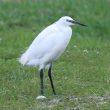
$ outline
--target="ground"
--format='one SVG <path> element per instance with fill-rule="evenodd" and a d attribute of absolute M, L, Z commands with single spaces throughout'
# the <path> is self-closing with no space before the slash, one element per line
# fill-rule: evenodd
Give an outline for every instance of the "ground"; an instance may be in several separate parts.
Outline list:
<path fill-rule="evenodd" d="M 109 0 L 94 0 L 90 1 L 86 0 L 50 0 L 46 1 L 42 0 L 1 0 L 0 3 L 0 110 L 110 110 L 110 48 L 110 31 L 109 27 L 110 25 Z M 64 54 L 54 63 L 52 71 L 53 75 L 53 79 L 55 86 L 57 94 L 55 97 L 52 93 L 50 83 L 47 74 L 47 70 L 45 70 L 44 83 L 45 92 L 46 100 L 40 101 L 36 100 L 36 98 L 39 94 L 39 72 L 37 68 L 23 66 L 19 64 L 18 59 L 22 53 L 23 53 L 40 31 L 50 24 L 54 22 L 62 16 L 66 15 L 71 16 L 71 17 L 80 21 L 89 27 L 82 27 L 78 26 L 71 28 L 74 30 L 72 38 L 70 43 Z"/>

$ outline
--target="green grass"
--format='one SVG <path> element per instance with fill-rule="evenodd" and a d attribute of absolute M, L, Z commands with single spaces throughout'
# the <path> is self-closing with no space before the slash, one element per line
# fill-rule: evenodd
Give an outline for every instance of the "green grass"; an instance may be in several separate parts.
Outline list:
<path fill-rule="evenodd" d="M 110 0 L 90 0 L 92 1 L 84 0 L 29 0 L 1 0 L 0 3 L 0 110 L 110 110 L 110 48 L 110 28 L 109 30 L 110 22 L 110 17 L 109 8 Z M 74 27 L 74 37 L 72 37 L 71 41 L 67 49 L 57 62 L 54 63 L 53 68 L 53 77 L 57 93 L 57 96 L 53 96 L 50 85 L 48 77 L 45 70 L 45 80 L 44 78 L 45 86 L 45 96 L 47 96 L 47 99 L 43 101 L 37 101 L 36 98 L 39 94 L 39 73 L 38 69 L 30 67 L 24 67 L 18 63 L 17 59 L 21 54 L 29 45 L 38 33 L 48 25 L 52 23 L 59 18 L 64 15 L 68 15 L 77 19 L 88 25 L 88 27 L 84 28 L 78 26 Z"/>

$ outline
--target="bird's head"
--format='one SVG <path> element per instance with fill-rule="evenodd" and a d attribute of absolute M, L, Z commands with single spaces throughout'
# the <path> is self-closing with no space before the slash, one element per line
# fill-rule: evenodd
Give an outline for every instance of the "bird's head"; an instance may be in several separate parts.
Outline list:
<path fill-rule="evenodd" d="M 87 26 L 84 24 L 80 23 L 80 22 L 75 20 L 68 16 L 63 16 L 65 17 L 61 17 L 58 21 L 58 23 L 63 24 L 61 25 L 69 26 L 76 25 L 77 24 L 83 26 Z"/>

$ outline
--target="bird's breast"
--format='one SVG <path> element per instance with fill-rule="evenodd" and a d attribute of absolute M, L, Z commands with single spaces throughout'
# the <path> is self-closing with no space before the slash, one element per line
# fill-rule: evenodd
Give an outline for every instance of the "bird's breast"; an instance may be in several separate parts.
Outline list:
<path fill-rule="evenodd" d="M 54 40 L 55 44 L 56 44 L 54 48 L 52 50 L 52 55 L 51 56 L 55 58 L 51 58 L 56 60 L 59 56 L 61 56 L 64 51 L 66 48 L 71 38 L 72 32 L 66 33 L 68 32 L 61 32 L 56 40 Z"/>

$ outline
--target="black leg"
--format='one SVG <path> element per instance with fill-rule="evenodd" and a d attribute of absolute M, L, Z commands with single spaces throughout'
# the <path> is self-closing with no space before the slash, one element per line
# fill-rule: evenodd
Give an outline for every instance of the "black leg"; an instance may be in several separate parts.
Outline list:
<path fill-rule="evenodd" d="M 42 89 L 44 89 L 43 84 L 43 69 L 41 69 L 40 72 L 40 95 L 43 95 L 44 94 L 44 90 Z"/>
<path fill-rule="evenodd" d="M 51 74 L 52 64 L 48 71 L 48 75 L 50 80 L 51 85 L 54 95 L 56 95 L 56 94 L 53 83 Z"/>

